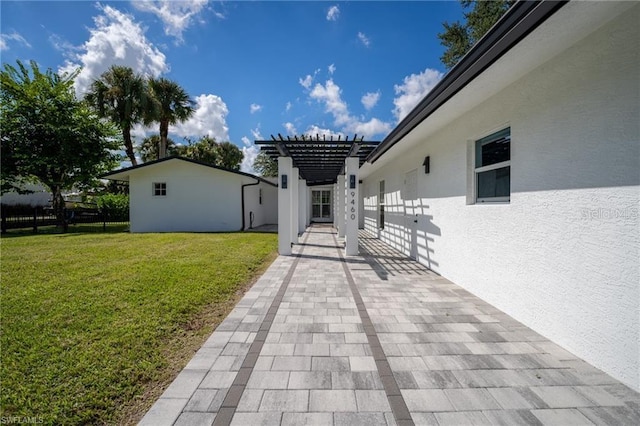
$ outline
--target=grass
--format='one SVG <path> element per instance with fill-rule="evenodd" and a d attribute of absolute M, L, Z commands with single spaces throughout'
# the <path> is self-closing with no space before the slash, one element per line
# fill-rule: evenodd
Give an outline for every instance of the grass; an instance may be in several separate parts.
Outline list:
<path fill-rule="evenodd" d="M 2 416 L 36 417 L 46 424 L 119 424 L 136 422 L 231 308 L 244 289 L 274 259 L 277 242 L 275 234 L 133 234 L 121 233 L 87 234 L 71 233 L 58 235 L 21 235 L 2 238 L 1 288 L 1 392 L 0 399 Z"/>

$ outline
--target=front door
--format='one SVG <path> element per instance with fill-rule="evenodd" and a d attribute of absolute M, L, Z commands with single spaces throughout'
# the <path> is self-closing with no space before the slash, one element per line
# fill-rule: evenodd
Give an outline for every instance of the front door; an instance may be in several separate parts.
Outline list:
<path fill-rule="evenodd" d="M 332 221 L 332 190 L 312 190 L 312 221 L 319 222 L 328 222 Z"/>

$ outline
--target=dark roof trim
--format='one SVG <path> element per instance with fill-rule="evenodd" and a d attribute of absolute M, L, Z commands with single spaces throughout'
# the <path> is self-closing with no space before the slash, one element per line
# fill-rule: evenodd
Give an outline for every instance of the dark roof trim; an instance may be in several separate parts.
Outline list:
<path fill-rule="evenodd" d="M 558 10 L 568 2 L 565 1 L 517 1 L 505 14 L 444 77 L 407 116 L 400 122 L 374 151 L 367 157 L 367 161 L 374 163 L 381 156 L 474 79 L 495 62 Z"/>
<path fill-rule="evenodd" d="M 277 187 L 278 185 L 263 178 L 258 176 L 243 172 L 229 169 L 217 166 L 207 163 L 183 157 L 179 156 L 169 156 L 161 159 L 148 162 L 138 165 L 109 172 L 99 176 L 99 178 L 109 178 L 111 175 L 129 172 L 138 169 L 175 159 L 219 170 L 255 179 L 270 185 Z"/>

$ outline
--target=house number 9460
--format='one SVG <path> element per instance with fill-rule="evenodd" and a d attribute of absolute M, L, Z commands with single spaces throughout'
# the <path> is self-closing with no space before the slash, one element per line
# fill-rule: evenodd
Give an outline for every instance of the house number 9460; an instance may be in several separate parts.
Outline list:
<path fill-rule="evenodd" d="M 351 198 L 350 203 L 352 206 L 350 210 L 351 213 L 350 218 L 351 220 L 355 220 L 356 218 L 355 211 L 356 213 L 355 206 L 355 191 L 351 191 L 350 194 Z"/>

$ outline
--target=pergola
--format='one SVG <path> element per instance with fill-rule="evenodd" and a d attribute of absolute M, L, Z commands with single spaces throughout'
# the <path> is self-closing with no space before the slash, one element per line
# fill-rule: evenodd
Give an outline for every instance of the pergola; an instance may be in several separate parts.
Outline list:
<path fill-rule="evenodd" d="M 298 236 L 308 226 L 311 217 L 308 210 L 309 198 L 309 187 L 320 185 L 333 185 L 334 224 L 338 229 L 338 236 L 345 238 L 345 255 L 358 255 L 359 181 L 357 172 L 380 142 L 376 141 L 365 141 L 363 137 L 358 138 L 357 133 L 352 139 L 321 135 L 310 136 L 306 135 L 282 137 L 279 133 L 277 137 L 272 135 L 270 140 L 256 140 L 255 144 L 261 146 L 261 150 L 278 163 L 278 246 L 280 255 L 292 255 L 292 245 L 298 242 Z"/>
<path fill-rule="evenodd" d="M 343 140 L 342 136 L 335 136 L 317 135 L 313 136 L 305 135 L 284 137 L 280 133 L 276 137 L 271 134 L 271 140 L 256 140 L 255 144 L 261 146 L 261 150 L 276 162 L 279 157 L 291 157 L 294 167 L 298 168 L 300 177 L 305 180 L 308 186 L 331 184 L 336 184 L 338 175 L 344 174 L 345 160 L 354 157 L 359 159 L 359 167 L 363 165 L 370 153 L 379 145 L 380 141 L 365 141 L 363 136 L 359 138 L 357 134 L 350 140 L 348 135 Z"/>

